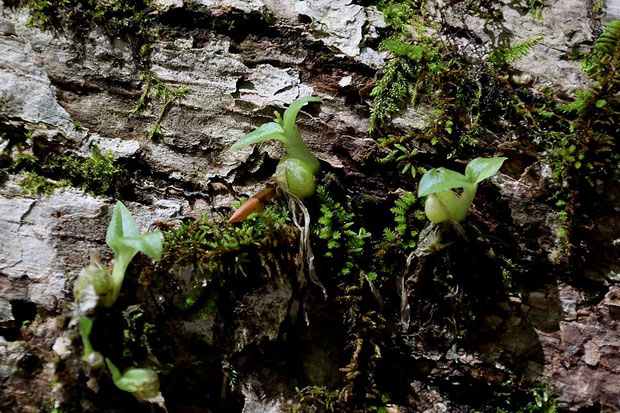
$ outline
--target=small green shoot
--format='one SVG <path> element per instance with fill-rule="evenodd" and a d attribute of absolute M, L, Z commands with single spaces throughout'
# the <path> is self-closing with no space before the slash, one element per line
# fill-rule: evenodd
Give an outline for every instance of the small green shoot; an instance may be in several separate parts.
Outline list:
<path fill-rule="evenodd" d="M 133 393 L 136 398 L 141 401 L 148 401 L 156 398 L 159 394 L 159 382 L 157 373 L 153 370 L 140 368 L 130 368 L 121 373 L 118 368 L 110 359 L 106 358 L 105 360 L 112 377 L 114 384 L 121 390 Z"/>
<path fill-rule="evenodd" d="M 450 220 L 459 222 L 464 220 L 473 201 L 477 188 L 478 183 L 498 172 L 506 158 L 476 158 L 467 165 L 465 175 L 445 168 L 432 169 L 425 173 L 420 182 L 418 190 L 418 197 L 427 196 L 425 207 L 426 216 L 434 223 L 438 223 Z M 462 194 L 458 195 L 451 189 L 462 188 Z"/>
<path fill-rule="evenodd" d="M 133 258 L 138 252 L 143 252 L 155 261 L 160 260 L 162 253 L 162 237 L 160 231 L 139 235 L 138 229 L 130 213 L 119 200 L 116 204 L 107 232 L 106 243 L 115 253 L 115 264 L 112 274 L 95 258 L 91 257 L 91 264 L 88 268 L 84 269 L 76 281 L 74 288 L 74 296 L 77 302 L 82 302 L 89 292 L 95 292 L 99 298 L 99 303 L 106 307 L 112 306 L 117 300 L 124 278 L 126 269 Z"/>
<path fill-rule="evenodd" d="M 295 122 L 299 112 L 304 105 L 310 102 L 323 102 L 319 97 L 304 97 L 294 101 L 286 110 L 283 119 L 278 112 L 274 121 L 262 125 L 254 131 L 247 134 L 229 148 L 232 151 L 267 140 L 278 140 L 284 144 L 287 154 L 280 162 L 277 167 L 275 177 L 280 187 L 300 198 L 304 198 L 313 194 L 315 190 L 315 175 L 320 169 L 319 161 L 309 150 L 302 138 Z"/>
<path fill-rule="evenodd" d="M 84 317 L 78 320 L 78 326 L 84 349 L 82 360 L 87 362 L 91 367 L 95 368 L 103 365 L 103 356 L 98 352 L 93 349 L 90 339 L 90 335 L 92 328 L 93 324 L 93 320 Z"/>

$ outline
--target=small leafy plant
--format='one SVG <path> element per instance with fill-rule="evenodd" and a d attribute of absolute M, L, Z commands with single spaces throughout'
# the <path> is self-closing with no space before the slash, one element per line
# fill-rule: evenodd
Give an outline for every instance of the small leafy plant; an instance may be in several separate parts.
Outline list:
<path fill-rule="evenodd" d="M 283 119 L 277 111 L 274 121 L 262 125 L 254 131 L 246 135 L 233 145 L 229 150 L 235 150 L 267 140 L 279 140 L 284 144 L 287 154 L 278 164 L 275 175 L 276 181 L 280 187 L 300 198 L 304 198 L 313 194 L 316 186 L 315 175 L 320 169 L 319 161 L 309 150 L 302 138 L 295 122 L 299 111 L 308 102 L 323 102 L 319 97 L 304 97 L 294 101 L 284 113 Z"/>
<path fill-rule="evenodd" d="M 133 393 L 136 398 L 142 401 L 146 401 L 154 399 L 159 395 L 159 382 L 157 373 L 151 369 L 135 368 L 128 368 L 122 374 L 116 365 L 114 365 L 110 359 L 106 358 L 105 360 L 112 377 L 114 384 L 121 390 Z"/>
<path fill-rule="evenodd" d="M 74 286 L 74 297 L 78 303 L 95 294 L 99 303 L 105 307 L 111 307 L 117 300 L 124 278 L 126 269 L 133 258 L 140 250 L 154 260 L 160 260 L 162 253 L 162 237 L 159 231 L 140 235 L 137 227 L 130 213 L 122 203 L 117 201 L 106 235 L 106 242 L 115 254 L 115 264 L 112 273 L 102 264 L 96 254 L 91 255 L 91 264 L 81 272 Z"/>
<path fill-rule="evenodd" d="M 103 367 L 104 359 L 103 355 L 94 349 L 90 339 L 90 335 L 93 327 L 94 320 L 84 315 L 91 313 L 98 304 L 110 308 L 117 300 L 124 278 L 126 269 L 133 258 L 140 250 L 154 260 L 161 260 L 163 245 L 162 234 L 158 231 L 140 236 L 136 224 L 127 208 L 119 201 L 115 206 L 106 236 L 106 242 L 115 254 L 115 265 L 111 274 L 102 262 L 96 252 L 91 253 L 91 264 L 82 270 L 74 286 L 74 296 L 78 306 L 76 314 L 77 324 L 83 345 L 83 360 L 92 368 Z M 139 368 L 130 368 L 122 372 L 106 357 L 105 362 L 109 369 L 114 383 L 119 389 L 133 393 L 138 400 L 156 403 L 165 408 L 163 398 L 159 392 L 159 382 L 157 374 L 154 370 Z"/>
<path fill-rule="evenodd" d="M 348 275 L 355 266 L 355 263 L 363 253 L 364 246 L 366 242 L 365 239 L 370 238 L 372 235 L 361 226 L 357 232 L 353 229 L 355 222 L 355 214 L 346 210 L 344 206 L 330 197 L 324 186 L 319 186 L 317 190 L 318 197 L 321 201 L 321 216 L 318 220 L 318 224 L 316 228 L 316 232 L 319 238 L 326 241 L 327 252 L 325 252 L 324 257 L 338 261 L 342 261 L 339 265 L 339 275 Z"/>
<path fill-rule="evenodd" d="M 492 176 L 500 169 L 503 163 L 508 158 L 476 158 L 467 165 L 465 175 L 445 168 L 432 169 L 425 173 L 420 182 L 418 190 L 418 197 L 427 196 L 425 207 L 425 213 L 429 220 L 437 224 L 445 221 L 452 220 L 459 222 L 464 220 L 473 201 L 479 182 Z M 451 189 L 462 188 L 462 192 L 459 196 Z"/>

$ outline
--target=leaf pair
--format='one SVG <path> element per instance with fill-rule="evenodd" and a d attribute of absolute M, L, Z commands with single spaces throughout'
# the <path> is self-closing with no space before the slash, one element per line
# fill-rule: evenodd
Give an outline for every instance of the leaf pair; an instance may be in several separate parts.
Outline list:
<path fill-rule="evenodd" d="M 425 173 L 420 182 L 418 189 L 418 196 L 426 196 L 440 191 L 457 188 L 474 189 L 479 182 L 495 174 L 501 167 L 503 163 L 507 158 L 501 157 L 499 158 L 476 158 L 469 163 L 466 168 L 465 175 L 445 168 L 440 168 L 432 169 Z"/>
<path fill-rule="evenodd" d="M 119 201 L 118 201 L 115 207 L 106 235 L 106 243 L 114 252 L 118 260 L 121 257 L 131 259 L 139 252 L 143 252 L 153 260 L 157 260 L 161 259 L 163 245 L 160 231 L 140 235 L 136 224 L 127 208 Z"/>
<path fill-rule="evenodd" d="M 296 124 L 295 124 L 298 113 L 305 104 L 311 102 L 322 102 L 321 98 L 313 97 L 303 97 L 293 102 L 286 110 L 283 118 L 277 117 L 275 122 L 270 122 L 262 125 L 254 131 L 246 135 L 230 147 L 231 152 L 232 151 L 254 144 L 268 140 L 277 140 L 287 144 L 291 134 L 295 130 Z"/>
<path fill-rule="evenodd" d="M 115 266 L 111 275 L 107 269 L 100 261 L 98 254 L 91 254 L 91 264 L 81 272 L 74 285 L 74 296 L 83 313 L 90 313 L 98 303 L 106 307 L 111 307 L 117 299 L 129 263 L 138 252 L 143 252 L 155 261 L 161 259 L 163 244 L 161 233 L 158 231 L 151 233 L 140 235 L 137 227 L 127 208 L 119 201 L 116 205 L 106 235 L 106 241 L 109 247 L 115 252 Z"/>

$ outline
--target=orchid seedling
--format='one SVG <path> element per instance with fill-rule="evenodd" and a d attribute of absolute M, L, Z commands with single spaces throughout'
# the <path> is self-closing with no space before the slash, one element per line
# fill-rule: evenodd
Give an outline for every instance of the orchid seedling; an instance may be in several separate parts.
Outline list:
<path fill-rule="evenodd" d="M 135 255 L 141 251 L 154 260 L 161 260 L 162 250 L 162 234 L 158 231 L 140 235 L 137 227 L 127 208 L 119 201 L 115 206 L 111 221 L 106 234 L 106 242 L 115 254 L 115 265 L 111 274 L 100 261 L 97 255 L 91 255 L 91 264 L 81 272 L 74 286 L 74 297 L 80 305 L 82 311 L 86 313 L 93 309 L 95 305 L 83 304 L 88 301 L 88 297 L 95 295 L 98 299 L 98 303 L 106 307 L 111 307 L 116 301 L 121 289 L 127 267 Z"/>
<path fill-rule="evenodd" d="M 436 224 L 451 220 L 459 222 L 464 220 L 476 194 L 478 183 L 497 173 L 507 158 L 475 158 L 466 167 L 465 175 L 445 168 L 432 169 L 426 172 L 420 181 L 418 192 L 418 196 L 427 196 L 425 207 L 425 213 L 429 220 Z M 462 192 L 459 196 L 451 189 L 462 188 Z"/>
<path fill-rule="evenodd" d="M 231 146 L 230 150 L 235 150 L 267 140 L 278 140 L 283 143 L 287 154 L 279 163 L 276 169 L 275 178 L 278 186 L 300 198 L 304 198 L 313 194 L 315 190 L 315 175 L 320 169 L 319 161 L 310 151 L 301 137 L 296 121 L 297 116 L 302 107 L 309 102 L 323 102 L 319 97 L 304 97 L 294 101 L 284 113 L 283 119 L 277 111 L 274 121 L 262 125 L 254 131 L 246 135 Z"/>
<path fill-rule="evenodd" d="M 130 368 L 121 373 L 119 369 L 114 365 L 110 359 L 106 358 L 105 360 L 112 377 L 114 384 L 120 389 L 124 391 L 131 392 L 139 401 L 152 401 L 160 395 L 159 390 L 159 382 L 157 373 L 153 370 L 140 368 Z"/>
<path fill-rule="evenodd" d="M 304 105 L 310 102 L 323 102 L 319 97 L 303 97 L 291 103 L 284 113 L 282 118 L 277 111 L 274 121 L 262 125 L 254 131 L 246 135 L 231 146 L 230 150 L 235 150 L 267 140 L 280 140 L 284 145 L 287 155 L 280 160 L 275 173 L 275 180 L 279 188 L 286 194 L 294 225 L 299 229 L 301 234 L 300 251 L 300 256 L 305 256 L 309 276 L 312 282 L 320 287 L 326 296 L 326 290 L 317 278 L 313 262 L 314 256 L 310 243 L 310 216 L 308 211 L 301 200 L 314 194 L 316 188 L 315 175 L 320 171 L 320 164 L 318 160 L 310 151 L 301 137 L 296 121 L 298 113 Z M 229 222 L 237 222 L 242 220 L 252 213 L 260 211 L 275 194 L 275 188 L 269 188 L 251 198 L 234 213 Z"/>

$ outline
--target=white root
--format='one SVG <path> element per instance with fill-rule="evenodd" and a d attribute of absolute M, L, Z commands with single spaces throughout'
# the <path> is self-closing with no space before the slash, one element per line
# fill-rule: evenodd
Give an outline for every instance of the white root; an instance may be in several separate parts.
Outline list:
<path fill-rule="evenodd" d="M 284 188 L 280 187 L 285 194 L 288 200 L 288 206 L 293 218 L 293 222 L 300 232 L 300 247 L 298 265 L 299 263 L 298 271 L 303 274 L 305 265 L 307 263 L 308 276 L 311 282 L 321 289 L 325 298 L 327 298 L 327 293 L 326 289 L 317 276 L 314 261 L 314 254 L 311 247 L 310 236 L 310 215 L 307 209 L 299 197 L 291 193 Z M 298 216 L 303 215 L 303 226 L 301 225 Z"/>

